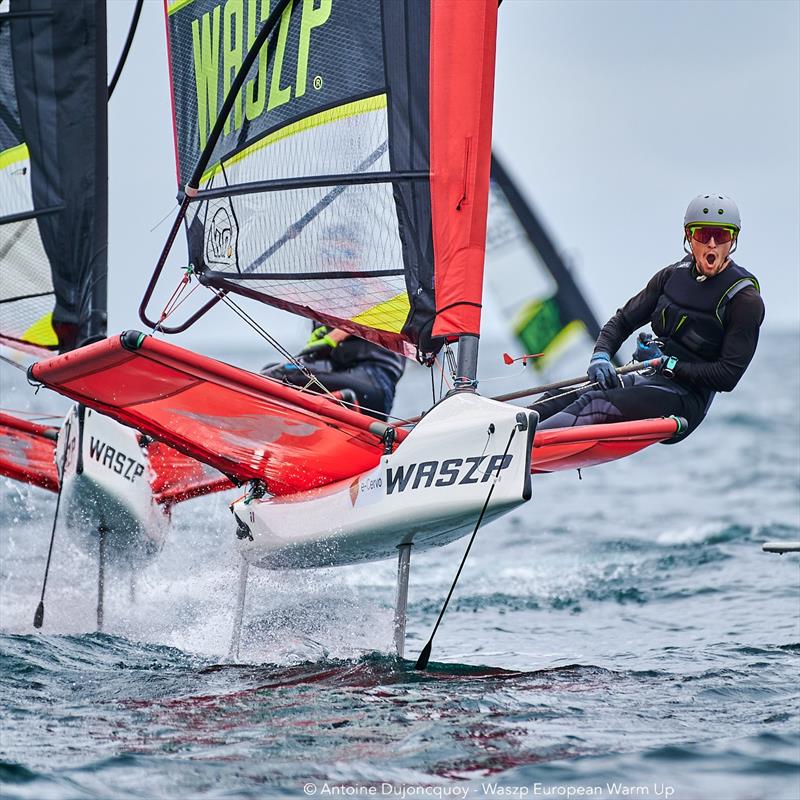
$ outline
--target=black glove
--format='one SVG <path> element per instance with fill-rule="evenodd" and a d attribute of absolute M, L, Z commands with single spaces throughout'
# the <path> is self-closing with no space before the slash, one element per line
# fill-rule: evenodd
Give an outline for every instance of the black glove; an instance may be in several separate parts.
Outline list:
<path fill-rule="evenodd" d="M 608 353 L 600 351 L 593 355 L 588 368 L 587 373 L 590 380 L 599 384 L 602 389 L 612 389 L 620 386 L 621 382 Z"/>
<path fill-rule="evenodd" d="M 290 376 L 299 374 L 302 371 L 298 365 L 292 362 L 284 363 L 273 363 L 265 365 L 261 370 L 259 374 L 281 381 L 288 383 Z M 311 362 L 303 356 L 299 355 L 294 358 L 304 367 Z"/>
<path fill-rule="evenodd" d="M 633 360 L 639 362 L 645 362 L 653 359 L 662 357 L 663 354 L 660 348 L 660 342 L 647 332 L 640 332 L 638 335 L 636 349 L 633 355 Z"/>

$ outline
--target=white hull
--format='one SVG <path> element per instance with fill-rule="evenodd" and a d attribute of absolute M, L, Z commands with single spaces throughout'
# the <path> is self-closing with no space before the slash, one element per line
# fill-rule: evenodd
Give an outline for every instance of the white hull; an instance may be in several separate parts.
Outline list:
<path fill-rule="evenodd" d="M 319 489 L 280 498 L 242 498 L 231 507 L 238 523 L 237 544 L 246 562 L 263 568 L 301 568 L 320 567 L 396 558 L 399 545 L 413 544 L 415 552 L 446 544 L 473 531 L 493 483 L 494 489 L 483 520 L 483 525 L 527 501 L 531 496 L 530 458 L 536 415 L 471 393 L 458 393 L 444 399 L 430 411 L 391 455 L 384 456 L 377 467 L 352 479 Z M 504 457 L 504 452 L 514 428 L 516 432 Z"/>
<path fill-rule="evenodd" d="M 97 553 L 97 533 L 101 528 L 108 534 L 106 538 L 108 555 L 114 560 L 138 561 L 155 555 L 160 551 L 166 536 L 168 520 L 163 510 L 154 503 L 150 482 L 150 469 L 146 450 L 139 445 L 139 433 L 89 409 L 73 405 L 60 431 L 56 452 L 56 462 L 60 472 L 65 448 L 68 454 L 60 478 L 62 485 L 61 508 L 68 525 L 76 535 L 81 547 L 91 553 Z"/>

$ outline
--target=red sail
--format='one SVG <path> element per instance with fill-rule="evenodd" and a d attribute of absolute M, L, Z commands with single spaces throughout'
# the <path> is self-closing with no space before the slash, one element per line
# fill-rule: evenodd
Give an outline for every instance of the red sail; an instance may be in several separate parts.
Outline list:
<path fill-rule="evenodd" d="M 462 333 L 479 334 L 489 189 L 497 13 L 497 4 L 492 0 L 465 3 L 449 1 L 431 3 L 430 50 L 430 114 L 431 210 L 435 264 L 436 317 L 433 328 L 433 336 L 456 336 Z"/>

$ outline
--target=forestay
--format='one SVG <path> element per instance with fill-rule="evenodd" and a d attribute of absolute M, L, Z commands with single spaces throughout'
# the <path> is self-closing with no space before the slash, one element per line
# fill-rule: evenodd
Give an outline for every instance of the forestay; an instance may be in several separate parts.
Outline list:
<path fill-rule="evenodd" d="M 432 350 L 446 337 L 479 333 L 490 157 L 497 0 L 223 0 L 173 0 L 166 3 L 179 182 L 192 198 L 186 214 L 191 264 L 203 283 L 333 324 L 400 352 Z M 227 115 L 222 105 L 263 25 L 270 31 Z M 216 141 L 214 127 L 218 118 L 222 129 Z"/>

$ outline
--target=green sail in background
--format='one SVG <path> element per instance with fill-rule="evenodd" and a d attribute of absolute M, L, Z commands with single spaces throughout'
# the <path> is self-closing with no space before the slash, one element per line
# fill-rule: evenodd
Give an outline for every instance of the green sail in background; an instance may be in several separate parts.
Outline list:
<path fill-rule="evenodd" d="M 493 154 L 487 241 L 487 282 L 504 315 L 511 320 L 511 327 L 525 354 L 545 354 L 540 358 L 529 361 L 535 368 L 542 368 L 552 362 L 567 346 L 584 336 L 588 347 L 600 332 L 600 325 L 552 240 L 500 161 Z"/>

